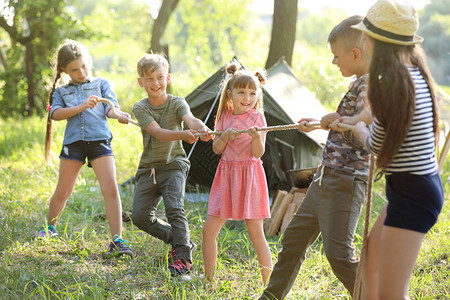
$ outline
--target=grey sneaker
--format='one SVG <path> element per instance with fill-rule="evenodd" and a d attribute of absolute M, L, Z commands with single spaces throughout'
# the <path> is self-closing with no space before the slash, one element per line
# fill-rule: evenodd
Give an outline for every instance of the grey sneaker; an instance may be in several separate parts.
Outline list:
<path fill-rule="evenodd" d="M 36 233 L 36 237 L 38 238 L 49 239 L 58 238 L 59 236 L 57 231 L 55 227 L 51 225 L 47 225 L 47 228 L 44 224 L 41 229 Z"/>
<path fill-rule="evenodd" d="M 132 247 L 129 242 L 123 239 L 117 235 L 114 235 L 113 240 L 114 238 L 113 242 L 110 243 L 109 248 L 108 250 L 104 252 L 104 254 L 105 258 L 109 258 L 116 257 L 123 255 L 127 255 L 131 257 L 132 258 L 134 258 L 134 253 L 133 255 Z"/>

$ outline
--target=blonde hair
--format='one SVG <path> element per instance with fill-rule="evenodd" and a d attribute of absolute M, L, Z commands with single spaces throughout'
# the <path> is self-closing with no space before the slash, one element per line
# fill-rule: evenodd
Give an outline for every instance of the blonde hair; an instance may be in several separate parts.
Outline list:
<path fill-rule="evenodd" d="M 89 72 L 92 68 L 92 60 L 86 47 L 80 43 L 76 41 L 68 39 L 60 46 L 56 52 L 55 56 L 51 62 L 52 66 L 54 66 L 56 71 L 56 75 L 53 83 L 52 88 L 49 94 L 49 108 L 51 108 L 53 100 L 53 94 L 56 88 L 56 84 L 61 77 L 61 73 L 63 72 L 63 68 L 67 67 L 67 65 L 73 61 L 83 57 L 88 66 Z M 48 162 L 49 160 L 50 147 L 52 138 L 52 120 L 50 115 L 51 109 L 49 109 L 47 120 L 47 126 L 45 142 L 45 161 Z"/>
<path fill-rule="evenodd" d="M 257 90 L 260 90 L 259 96 L 253 108 L 255 110 L 262 110 L 263 106 L 263 98 L 262 87 L 265 83 L 266 77 L 264 70 L 259 70 L 253 73 L 246 69 L 244 69 L 239 63 L 235 62 L 227 65 L 226 68 L 226 73 L 231 75 L 225 82 L 221 95 L 215 120 L 215 126 L 222 115 L 223 111 L 233 110 L 233 105 L 232 101 L 228 95 L 228 91 L 237 88 L 249 88 Z"/>
<path fill-rule="evenodd" d="M 169 64 L 166 58 L 158 54 L 144 54 L 140 59 L 137 64 L 137 72 L 139 76 L 139 77 L 143 77 L 146 75 L 150 74 L 156 70 L 160 68 L 164 70 L 167 74 L 169 71 Z"/>

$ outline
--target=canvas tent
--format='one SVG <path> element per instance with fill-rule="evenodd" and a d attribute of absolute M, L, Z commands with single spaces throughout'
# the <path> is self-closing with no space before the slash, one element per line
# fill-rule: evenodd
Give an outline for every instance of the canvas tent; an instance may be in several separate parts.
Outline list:
<path fill-rule="evenodd" d="M 268 131 L 266 142 L 266 151 L 262 158 L 270 190 L 281 189 L 288 189 L 294 184 L 289 174 L 289 170 L 315 167 L 321 162 L 323 146 L 326 140 L 327 132 L 322 130 L 316 130 L 309 133 L 303 133 L 296 130 Z M 280 61 L 267 71 L 268 78 L 263 90 L 264 104 L 264 111 L 268 126 L 296 123 L 300 119 L 304 117 L 311 117 L 319 119 L 327 112 L 315 97 L 300 81 L 295 75 L 284 60 Z M 219 100 L 219 95 L 225 76 L 225 67 L 222 67 L 185 98 L 188 103 L 194 116 L 204 121 L 213 130 L 215 114 Z M 206 142 L 199 142 L 192 145 L 185 143 L 183 144 L 191 162 L 191 168 L 188 179 L 188 184 L 204 186 L 210 188 L 220 157 L 212 151 L 212 141 Z"/>

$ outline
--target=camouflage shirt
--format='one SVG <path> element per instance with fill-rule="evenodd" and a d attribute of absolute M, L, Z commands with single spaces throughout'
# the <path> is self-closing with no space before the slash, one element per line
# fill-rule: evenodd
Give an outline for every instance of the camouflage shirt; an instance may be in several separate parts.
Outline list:
<path fill-rule="evenodd" d="M 334 169 L 338 169 L 354 175 L 368 175 L 369 151 L 365 149 L 362 143 L 354 137 L 350 130 L 342 133 L 330 129 L 324 150 L 322 164 Z M 342 116 L 351 116 L 359 114 L 363 110 L 365 102 L 367 85 L 368 73 L 351 82 L 348 92 L 344 96 L 339 105 L 336 111 Z"/>

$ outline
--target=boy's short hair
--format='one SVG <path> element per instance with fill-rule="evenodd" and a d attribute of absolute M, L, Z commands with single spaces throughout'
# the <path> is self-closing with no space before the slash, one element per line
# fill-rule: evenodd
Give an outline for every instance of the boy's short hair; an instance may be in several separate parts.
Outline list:
<path fill-rule="evenodd" d="M 146 54 L 141 57 L 137 64 L 137 72 L 139 76 L 139 77 L 143 77 L 146 75 L 150 74 L 156 70 L 157 69 L 161 68 L 166 72 L 168 73 L 169 69 L 169 64 L 166 58 L 158 54 Z"/>
<path fill-rule="evenodd" d="M 328 40 L 329 44 L 336 42 L 337 39 L 342 39 L 347 47 L 352 48 L 361 46 L 361 39 L 362 35 L 360 31 L 353 28 L 351 26 L 355 25 L 361 22 L 364 18 L 358 15 L 354 15 L 345 19 L 333 28 L 329 35 Z"/>

